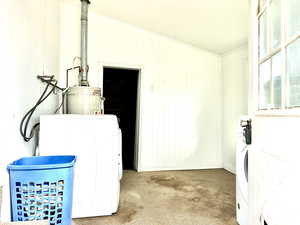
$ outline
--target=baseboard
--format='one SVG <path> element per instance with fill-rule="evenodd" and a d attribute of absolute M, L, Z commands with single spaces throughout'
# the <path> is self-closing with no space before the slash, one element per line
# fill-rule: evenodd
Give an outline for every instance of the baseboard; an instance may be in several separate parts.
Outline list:
<path fill-rule="evenodd" d="M 186 168 L 188 167 L 175 167 L 177 168 L 171 167 L 162 167 L 146 168 L 141 168 L 137 171 L 139 172 L 143 172 L 158 171 L 168 171 L 185 170 L 196 170 L 213 169 L 222 169 L 223 167 L 219 165 L 214 165 L 212 166 L 195 167 Z"/>
<path fill-rule="evenodd" d="M 230 165 L 224 165 L 224 169 L 234 174 L 236 174 L 236 171 L 234 166 Z"/>

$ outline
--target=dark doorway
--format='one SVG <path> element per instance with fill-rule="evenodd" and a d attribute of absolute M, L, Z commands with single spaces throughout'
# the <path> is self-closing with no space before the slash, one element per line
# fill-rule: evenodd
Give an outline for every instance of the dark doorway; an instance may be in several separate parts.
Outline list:
<path fill-rule="evenodd" d="M 123 169 L 134 169 L 135 142 L 136 122 L 137 100 L 137 94 L 138 82 L 139 70 L 127 69 L 111 68 L 107 68 L 103 67 L 103 95 L 105 98 L 104 106 L 104 110 L 105 114 L 113 114 L 117 116 L 119 120 L 119 124 L 122 131 L 122 151 Z"/>

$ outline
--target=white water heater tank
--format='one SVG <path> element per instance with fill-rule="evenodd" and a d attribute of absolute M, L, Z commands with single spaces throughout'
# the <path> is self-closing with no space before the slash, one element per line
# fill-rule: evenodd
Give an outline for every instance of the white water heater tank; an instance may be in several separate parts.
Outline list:
<path fill-rule="evenodd" d="M 66 107 L 66 113 L 69 114 L 85 114 L 87 115 L 102 114 L 102 103 L 103 99 L 101 96 L 101 89 L 97 87 L 75 86 L 74 87 L 70 87 L 67 92 Z"/>

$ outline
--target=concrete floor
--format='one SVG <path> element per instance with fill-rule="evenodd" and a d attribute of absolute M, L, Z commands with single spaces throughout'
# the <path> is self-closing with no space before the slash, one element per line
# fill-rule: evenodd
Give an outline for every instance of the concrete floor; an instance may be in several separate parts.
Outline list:
<path fill-rule="evenodd" d="M 73 224 L 78 225 L 117 225 L 121 224 L 132 225 L 236 225 L 235 218 L 235 176 L 232 174 L 222 169 L 217 169 L 213 170 L 176 171 L 156 172 L 145 172 L 139 173 L 132 171 L 125 171 L 121 185 L 121 191 L 119 211 L 112 216 L 89 218 L 79 219 L 75 219 Z"/>

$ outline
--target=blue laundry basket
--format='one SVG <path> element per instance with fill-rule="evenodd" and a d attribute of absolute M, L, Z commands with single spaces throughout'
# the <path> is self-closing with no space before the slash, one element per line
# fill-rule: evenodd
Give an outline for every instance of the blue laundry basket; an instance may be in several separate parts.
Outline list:
<path fill-rule="evenodd" d="M 37 157 L 26 157 L 15 161 L 7 166 L 9 174 L 10 184 L 11 216 L 12 221 L 48 220 L 50 225 L 70 225 L 72 220 L 73 181 L 73 171 L 76 158 L 75 156 L 41 156 Z"/>

